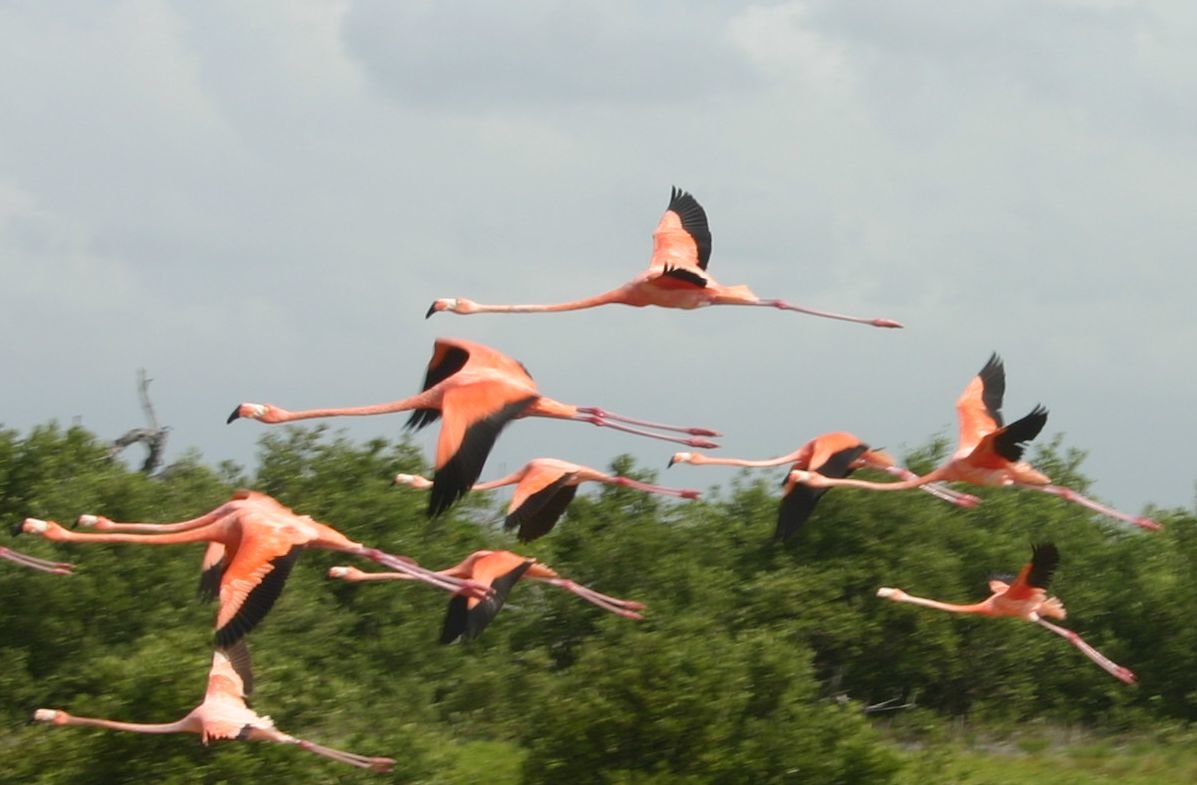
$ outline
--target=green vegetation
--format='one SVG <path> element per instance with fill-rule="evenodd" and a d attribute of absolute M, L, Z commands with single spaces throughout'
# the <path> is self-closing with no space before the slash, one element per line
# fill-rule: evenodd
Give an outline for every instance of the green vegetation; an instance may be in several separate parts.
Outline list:
<path fill-rule="evenodd" d="M 783 547 L 771 544 L 781 470 L 742 475 L 733 487 L 699 502 L 676 504 L 616 487 L 580 495 L 556 531 L 523 547 L 498 528 L 499 507 L 475 494 L 444 520 L 426 521 L 422 494 L 389 486 L 393 473 L 426 471 L 420 452 L 408 443 L 350 443 L 322 429 L 275 429 L 263 437 L 257 475 L 191 458 L 150 479 L 106 458 L 106 447 L 83 429 L 46 426 L 29 433 L 0 432 L 0 525 L 10 526 L 28 515 L 68 522 L 86 511 L 124 520 L 179 520 L 215 507 L 237 486 L 253 487 L 360 540 L 439 568 L 482 546 L 516 549 L 604 592 L 648 603 L 648 619 L 638 623 L 614 617 L 549 586 L 519 585 L 485 635 L 471 644 L 437 645 L 446 596 L 426 587 L 406 584 L 349 585 L 324 577 L 344 556 L 305 552 L 268 620 L 250 636 L 258 682 L 252 706 L 290 733 L 356 752 L 394 757 L 399 763 L 389 779 L 275 745 L 222 742 L 205 749 L 195 736 L 150 736 L 25 724 L 35 706 L 148 723 L 177 720 L 203 697 L 215 609 L 194 601 L 202 548 L 56 544 L 25 537 L 11 543 L 34 555 L 76 562 L 77 575 L 59 579 L 0 562 L 0 783 L 371 782 L 610 785 L 797 783 L 815 785 L 1179 783 L 1197 781 L 1197 744 L 1185 729 L 1197 718 L 1197 525 L 1187 511 L 1154 511 L 1166 530 L 1143 534 L 1042 494 L 983 490 L 984 505 L 967 512 L 924 495 L 831 491 L 804 532 Z M 1067 625 L 1139 675 L 1139 687 L 1122 686 L 1054 635 L 1027 623 L 955 616 L 884 602 L 873 595 L 882 584 L 961 603 L 982 599 L 990 572 L 1014 571 L 1026 560 L 1031 542 L 1057 543 L 1064 559 L 1052 585 L 1070 610 Z M 1054 444 L 1032 456 L 1056 480 L 1083 490 L 1079 453 Z M 937 442 L 911 458 L 917 469 L 937 460 L 944 447 Z M 867 714 L 864 707 L 892 699 L 911 708 Z M 651 480 L 620 457 L 615 469 Z"/>

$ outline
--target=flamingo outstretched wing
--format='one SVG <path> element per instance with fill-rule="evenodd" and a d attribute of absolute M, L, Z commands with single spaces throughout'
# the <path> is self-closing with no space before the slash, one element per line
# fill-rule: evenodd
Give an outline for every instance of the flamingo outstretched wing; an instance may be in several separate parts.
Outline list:
<path fill-rule="evenodd" d="M 530 559 L 524 559 L 509 552 L 500 551 L 481 558 L 474 565 L 472 575 L 473 579 L 491 586 L 494 591 L 486 598 L 481 600 L 458 595 L 451 598 L 439 642 L 446 644 L 460 637 L 464 640 L 472 640 L 478 637 L 494 618 L 502 607 L 510 590 L 535 562 Z"/>
<path fill-rule="evenodd" d="M 460 371 L 470 359 L 469 351 L 451 340 L 437 339 L 434 343 L 434 353 L 428 364 L 424 381 L 421 391 L 425 392 Z M 435 422 L 441 415 L 440 411 L 434 408 L 414 409 L 405 426 L 406 428 L 419 430 Z"/>
<path fill-rule="evenodd" d="M 1005 591 L 1003 596 L 1007 599 L 1016 600 L 1031 599 L 1037 592 L 1041 594 L 1045 592 L 1059 563 L 1059 551 L 1053 544 L 1032 545 L 1032 558 L 1020 571 L 1018 575 Z"/>
<path fill-rule="evenodd" d="M 428 515 L 435 518 L 466 494 L 476 481 L 497 438 L 505 426 L 530 406 L 538 397 L 518 388 L 492 381 L 451 388 L 444 393 L 444 420 L 438 439 L 434 478 L 429 500 Z"/>
<path fill-rule="evenodd" d="M 972 461 L 978 465 L 1000 468 L 1010 462 L 1018 462 L 1025 451 L 1026 443 L 1032 440 L 1041 432 L 1047 421 L 1048 411 L 1038 404 L 1030 413 L 1016 421 L 989 433 L 982 437 L 972 449 Z"/>
<path fill-rule="evenodd" d="M 518 539 L 522 542 L 529 542 L 545 535 L 553 528 L 577 493 L 578 486 L 572 483 L 577 473 L 540 467 L 535 467 L 518 485 L 503 526 L 507 530 L 518 529 Z"/>
<path fill-rule="evenodd" d="M 690 267 L 706 271 L 711 251 L 711 236 L 705 211 L 693 196 L 684 190 L 674 187 L 671 191 L 670 203 L 653 233 L 654 248 L 650 267 Z"/>
<path fill-rule="evenodd" d="M 273 525 L 248 525 L 244 523 L 240 542 L 222 577 L 220 589 L 220 606 L 217 618 L 216 644 L 220 649 L 228 649 L 260 623 L 280 595 L 291 570 L 302 549 L 302 545 L 282 527 Z"/>
<path fill-rule="evenodd" d="M 995 351 L 985 365 L 966 387 L 957 401 L 956 407 L 959 421 L 958 451 L 962 453 L 971 452 L 983 437 L 995 431 L 1003 425 L 1001 409 L 1005 388 L 1004 364 Z"/>
<path fill-rule="evenodd" d="M 789 483 L 789 489 L 783 497 L 779 509 L 774 539 L 784 541 L 795 535 L 810 517 L 818 501 L 828 489 L 811 487 L 800 483 Z M 853 465 L 869 447 L 861 442 L 854 446 L 844 447 L 829 455 L 823 456 L 817 446 L 810 460 L 811 469 L 829 478 L 840 479 L 847 477 L 853 472 Z"/>

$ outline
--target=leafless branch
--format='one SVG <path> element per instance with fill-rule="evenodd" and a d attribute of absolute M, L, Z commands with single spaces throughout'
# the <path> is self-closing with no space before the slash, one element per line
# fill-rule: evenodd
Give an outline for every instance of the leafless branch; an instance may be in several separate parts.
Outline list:
<path fill-rule="evenodd" d="M 132 429 L 114 441 L 109 451 L 109 458 L 114 459 L 125 449 L 135 443 L 142 443 L 146 445 L 148 453 L 140 471 L 146 474 L 153 474 L 161 464 L 169 427 L 160 427 L 148 391 L 149 384 L 152 380 L 147 376 L 144 369 L 138 369 L 138 386 L 142 409 L 150 427 Z"/>

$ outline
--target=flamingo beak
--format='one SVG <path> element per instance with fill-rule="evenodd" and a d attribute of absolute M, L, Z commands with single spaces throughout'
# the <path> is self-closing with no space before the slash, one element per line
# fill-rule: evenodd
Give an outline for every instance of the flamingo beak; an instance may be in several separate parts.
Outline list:
<path fill-rule="evenodd" d="M 434 301 L 427 311 L 425 317 L 427 319 L 433 315 L 439 310 L 437 301 Z"/>
<path fill-rule="evenodd" d="M 241 408 L 239 404 L 231 413 L 226 420 L 226 424 L 231 424 L 235 420 L 241 417 L 240 410 Z"/>

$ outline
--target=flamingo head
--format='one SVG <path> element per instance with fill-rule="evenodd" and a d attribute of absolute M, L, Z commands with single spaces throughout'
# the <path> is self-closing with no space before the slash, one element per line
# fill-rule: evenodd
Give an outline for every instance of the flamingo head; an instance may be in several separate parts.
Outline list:
<path fill-rule="evenodd" d="M 235 420 L 241 418 L 254 419 L 265 422 L 272 422 L 272 415 L 276 408 L 268 404 L 242 403 L 227 417 L 226 424 L 231 423 Z"/>
<path fill-rule="evenodd" d="M 426 313 L 426 318 L 430 317 L 434 314 L 441 311 L 447 311 L 459 314 L 468 314 L 476 312 L 477 304 L 470 300 L 462 298 L 442 298 L 434 301 L 431 305 Z"/>
<path fill-rule="evenodd" d="M 13 536 L 23 533 L 44 534 L 50 529 L 52 522 L 34 518 L 26 518 L 12 530 Z"/>
<path fill-rule="evenodd" d="M 70 717 L 65 711 L 52 709 L 39 708 L 35 710 L 31 722 L 43 722 L 61 725 L 66 724 Z"/>
<path fill-rule="evenodd" d="M 88 514 L 84 514 L 79 516 L 72 525 L 72 528 L 80 527 L 105 529 L 111 521 L 103 516 Z"/>
<path fill-rule="evenodd" d="M 686 452 L 675 452 L 667 464 L 667 468 L 679 463 L 692 463 L 696 453 Z"/>
<path fill-rule="evenodd" d="M 424 489 L 432 487 L 432 482 L 419 475 L 400 473 L 395 476 L 391 485 L 399 486 L 404 485 L 416 488 Z"/>

